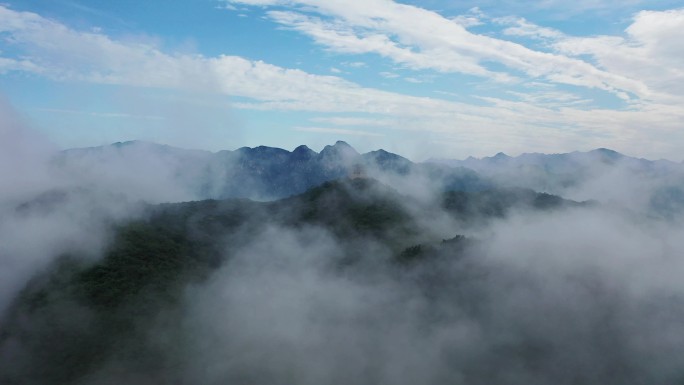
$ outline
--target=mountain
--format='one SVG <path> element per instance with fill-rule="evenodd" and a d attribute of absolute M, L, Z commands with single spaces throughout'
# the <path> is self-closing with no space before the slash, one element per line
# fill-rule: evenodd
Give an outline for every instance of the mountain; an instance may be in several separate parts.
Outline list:
<path fill-rule="evenodd" d="M 298 194 L 327 181 L 345 177 L 371 177 L 408 194 L 429 196 L 438 191 L 457 191 L 473 192 L 502 188 L 524 188 L 570 198 L 579 201 L 596 200 L 660 217 L 669 218 L 684 210 L 684 168 L 681 164 L 664 160 L 654 161 L 630 157 L 608 149 L 560 154 L 529 153 L 514 157 L 502 153 L 479 159 L 471 157 L 464 160 L 433 160 L 419 164 L 382 149 L 361 154 L 342 140 L 327 146 L 319 153 L 301 145 L 292 151 L 264 146 L 215 152 L 188 150 L 151 143 L 132 141 L 97 147 L 64 151 L 54 159 L 52 173 L 58 180 L 73 181 L 64 188 L 68 190 L 86 189 L 97 190 L 100 196 L 110 195 L 131 201 L 143 201 L 153 203 L 211 199 L 244 198 L 263 201 L 270 201 Z"/>
<path fill-rule="evenodd" d="M 0 384 L 291 384 L 461 383 L 476 384 L 684 384 L 682 342 L 672 338 L 684 318 L 684 300 L 679 277 L 684 204 L 684 189 L 677 164 L 634 159 L 604 148 L 589 153 L 505 155 L 466 160 L 474 171 L 461 164 L 417 163 L 383 150 L 361 154 L 342 141 L 326 147 L 319 153 L 301 145 L 292 151 L 262 146 L 212 153 L 139 142 L 125 142 L 102 147 L 64 151 L 54 159 L 51 188 L 4 203 L 0 249 L 6 270 L 0 319 Z M 599 198 L 600 204 L 551 194 L 552 188 Z M 524 186 L 547 182 L 547 192 L 538 192 Z"/>
<path fill-rule="evenodd" d="M 160 345 L 148 341 L 161 328 L 170 328 L 175 336 L 183 333 L 183 318 L 180 307 L 188 287 L 201 285 L 224 268 L 238 268 L 234 259 L 264 242 L 263 235 L 273 234 L 275 238 L 267 239 L 277 247 L 266 253 L 264 263 L 279 263 L 275 256 L 289 248 L 287 233 L 295 230 L 304 234 L 306 246 L 334 242 L 335 248 L 316 256 L 314 264 L 326 266 L 333 274 L 352 274 L 360 277 L 383 266 L 389 280 L 410 263 L 423 259 L 454 258 L 465 253 L 477 241 L 456 236 L 457 226 L 443 228 L 441 233 L 450 234 L 446 242 L 425 225 L 425 219 L 435 219 L 438 212 L 445 212 L 454 224 L 503 217 L 512 209 L 542 210 L 578 207 L 582 204 L 526 190 L 491 190 L 479 192 L 447 192 L 432 205 L 420 207 L 424 218 L 418 218 L 414 209 L 423 203 L 371 178 L 344 178 L 326 182 L 299 195 L 271 202 L 258 202 L 242 199 L 215 200 L 149 205 L 140 219 L 115 225 L 115 234 L 102 259 L 93 260 L 75 253 L 62 255 L 51 267 L 33 278 L 18 297 L 0 324 L 0 352 L 6 362 L 15 362 L 12 366 L 0 365 L 0 383 L 12 384 L 74 383 L 93 374 L 112 358 L 131 375 L 157 379 L 173 376 L 176 354 L 183 346 L 183 338 L 171 338 Z M 291 153 L 265 148 L 240 150 L 260 155 L 292 157 Z M 326 151 L 327 156 L 338 156 L 339 145 Z M 314 157 L 306 149 L 298 151 Z M 305 230 L 320 229 L 312 233 Z"/>
<path fill-rule="evenodd" d="M 455 167 L 464 167 L 472 170 L 500 185 L 530 188 L 537 191 L 544 191 L 554 194 L 565 195 L 569 189 L 576 188 L 594 179 L 600 178 L 612 173 L 621 172 L 632 177 L 653 179 L 681 174 L 684 169 L 680 163 L 664 160 L 652 160 L 630 157 L 606 148 L 600 148 L 586 152 L 576 152 L 558 154 L 526 153 L 513 157 L 500 153 L 490 157 L 478 158 L 470 157 L 463 160 L 447 159 L 432 159 L 427 162 Z"/>
<path fill-rule="evenodd" d="M 112 179 L 108 184 L 112 190 L 138 187 L 133 195 L 142 199 L 147 199 L 159 190 L 164 191 L 168 201 L 234 198 L 238 197 L 260 200 L 273 200 L 301 193 L 324 182 L 352 175 L 372 176 L 391 184 L 402 177 L 422 178 L 433 189 L 447 190 L 456 188 L 469 191 L 475 191 L 493 187 L 490 183 L 471 170 L 431 164 L 416 164 L 405 158 L 382 150 L 361 154 L 345 142 L 339 141 L 317 153 L 305 146 L 300 146 L 291 151 L 263 146 L 253 148 L 245 147 L 232 151 L 226 150 L 213 153 L 205 151 L 188 150 L 150 143 L 133 141 L 92 148 L 65 150 L 55 159 L 54 164 L 60 173 L 88 175 L 97 180 Z"/>
<path fill-rule="evenodd" d="M 491 157 L 478 158 L 470 157 L 464 160 L 448 159 L 430 159 L 429 162 L 444 164 L 448 164 L 452 166 L 462 166 L 478 170 L 485 170 L 494 166 L 505 167 L 527 165 L 535 165 L 551 171 L 559 172 L 568 171 L 580 166 L 595 163 L 612 165 L 619 164 L 626 164 L 634 167 L 662 169 L 679 165 L 678 163 L 667 160 L 649 160 L 627 156 L 613 150 L 602 148 L 584 152 L 577 151 L 569 153 L 552 154 L 536 153 L 524 153 L 516 157 L 512 157 L 500 152 Z"/>

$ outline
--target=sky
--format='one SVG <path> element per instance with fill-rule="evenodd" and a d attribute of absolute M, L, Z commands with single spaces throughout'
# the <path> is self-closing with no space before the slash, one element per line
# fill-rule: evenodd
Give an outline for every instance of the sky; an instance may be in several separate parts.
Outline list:
<path fill-rule="evenodd" d="M 0 93 L 30 128 L 60 148 L 97 146 L 125 140 L 142 140 L 213 151 L 265 145 L 290 149 L 304 143 L 316 151 L 340 139 L 362 152 L 383 148 L 417 160 L 531 152 L 557 153 L 606 147 L 637 157 L 683 160 L 684 132 L 684 0 L 471 1 L 309 0 L 118 0 L 25 0 L 0 2 Z"/>

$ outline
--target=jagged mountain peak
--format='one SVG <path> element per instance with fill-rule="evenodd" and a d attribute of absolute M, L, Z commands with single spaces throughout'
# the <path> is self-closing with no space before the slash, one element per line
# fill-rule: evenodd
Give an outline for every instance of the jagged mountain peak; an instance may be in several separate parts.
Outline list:
<path fill-rule="evenodd" d="M 128 148 L 139 147 L 147 148 L 170 149 L 177 149 L 182 150 L 182 149 L 167 145 L 152 142 L 143 140 L 128 140 L 130 141 L 117 142 L 113 143 L 109 146 L 95 147 L 96 148 L 110 147 L 119 148 Z"/>
<path fill-rule="evenodd" d="M 178 186 L 189 198 L 196 199 L 250 198 L 258 200 L 273 200 L 297 194 L 327 181 L 345 177 L 364 178 L 369 175 L 388 173 L 395 175 L 407 175 L 413 172 L 428 175 L 427 179 L 434 180 L 436 187 L 455 186 L 468 190 L 473 186 L 479 186 L 478 178 L 471 173 L 451 169 L 436 170 L 433 166 L 414 163 L 406 158 L 382 149 L 360 154 L 348 143 L 339 141 L 327 146 L 319 153 L 303 144 L 291 150 L 266 146 L 248 147 L 214 152 L 195 150 L 186 150 L 165 145 L 138 141 L 129 141 L 88 149 L 66 150 L 55 162 L 56 166 L 70 168 L 89 168 L 91 164 L 112 166 L 118 172 L 130 176 L 142 175 L 139 184 Z"/>
<path fill-rule="evenodd" d="M 334 145 L 328 145 L 324 147 L 327 148 L 332 148 L 338 150 L 352 150 L 355 152 L 357 151 L 350 145 L 344 141 L 338 141 L 340 140 L 336 141 Z"/>
<path fill-rule="evenodd" d="M 326 145 L 320 153 L 321 156 L 325 157 L 334 155 L 346 157 L 351 156 L 357 156 L 360 154 L 351 146 L 343 141 L 338 141 L 333 145 Z"/>
<path fill-rule="evenodd" d="M 261 157 L 268 157 L 281 155 L 285 155 L 289 154 L 289 151 L 280 148 L 274 147 L 265 146 L 261 146 L 253 147 L 254 148 L 248 147 L 243 147 L 236 150 L 239 154 L 244 155 L 251 155 Z"/>
<path fill-rule="evenodd" d="M 290 159 L 297 161 L 308 161 L 313 158 L 318 154 L 305 145 L 300 145 L 291 152 Z"/>
<path fill-rule="evenodd" d="M 295 152 L 314 152 L 314 151 L 310 149 L 307 145 L 299 145 L 292 151 Z"/>
<path fill-rule="evenodd" d="M 610 149 L 604 148 L 598 148 L 593 150 L 589 151 L 589 153 L 598 154 L 612 158 L 620 158 L 624 157 L 624 155 L 616 151 Z"/>
<path fill-rule="evenodd" d="M 129 145 L 133 145 L 137 143 L 138 143 L 142 142 L 138 140 L 129 140 L 131 141 L 118 142 L 112 143 L 111 146 L 118 147 L 128 146 Z"/>
<path fill-rule="evenodd" d="M 377 150 L 371 151 L 367 154 L 371 154 L 379 156 L 384 156 L 401 157 L 401 156 L 387 151 L 383 149 L 379 149 Z"/>
<path fill-rule="evenodd" d="M 413 164 L 411 161 L 399 155 L 387 151 L 383 149 L 372 151 L 362 155 L 366 162 L 373 163 L 382 168 L 405 174 L 409 172 Z"/>

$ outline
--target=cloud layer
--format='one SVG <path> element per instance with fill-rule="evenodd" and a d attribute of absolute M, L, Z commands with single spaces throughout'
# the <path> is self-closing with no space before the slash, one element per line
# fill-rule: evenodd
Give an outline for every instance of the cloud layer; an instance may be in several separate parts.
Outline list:
<path fill-rule="evenodd" d="M 216 12 L 248 12 L 248 17 L 257 17 L 261 11 L 275 24 L 309 37 L 320 49 L 349 59 L 348 71 L 358 71 L 368 54 L 379 58 L 396 71 L 379 70 L 376 76 L 390 82 L 431 82 L 444 79 L 454 84 L 454 92 L 438 89 L 431 95 L 395 91 L 393 87 L 365 86 L 363 81 L 348 81 L 348 73 L 337 70 L 332 77 L 228 54 L 213 56 L 172 52 L 143 39 L 123 39 L 98 31 L 82 31 L 35 13 L 18 11 L 6 6 L 0 7 L 0 30 L 3 34 L 0 73 L 22 72 L 61 83 L 101 84 L 168 90 L 183 90 L 234 97 L 232 106 L 247 110 L 304 112 L 313 119 L 356 119 L 357 124 L 345 124 L 320 130 L 315 121 L 304 131 L 301 123 L 288 129 L 308 132 L 350 134 L 383 130 L 378 135 L 407 132 L 413 136 L 425 133 L 436 150 L 463 155 L 484 155 L 504 150 L 508 152 L 585 150 L 596 147 L 611 147 L 634 155 L 678 158 L 677 148 L 684 142 L 681 131 L 684 76 L 679 68 L 684 52 L 678 36 L 684 25 L 682 9 L 637 12 L 622 35 L 574 36 L 549 27 L 540 26 L 518 16 L 490 17 L 478 9 L 453 18 L 416 6 L 384 0 L 357 2 L 335 1 L 233 0 L 225 2 L 230 8 Z M 485 26 L 493 31 L 486 33 L 470 31 Z M 639 144 L 647 140 L 654 144 L 648 149 Z"/>

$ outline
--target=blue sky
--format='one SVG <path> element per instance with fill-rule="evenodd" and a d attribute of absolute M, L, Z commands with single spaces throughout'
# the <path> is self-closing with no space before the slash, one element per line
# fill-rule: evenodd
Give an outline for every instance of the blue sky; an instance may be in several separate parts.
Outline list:
<path fill-rule="evenodd" d="M 185 1 L 27 0 L 0 4 L 0 91 L 30 126 L 61 148 L 91 146 L 138 138 L 182 147 L 215 150 L 262 145 L 291 149 L 302 143 L 316 149 L 343 139 L 361 151 L 384 148 L 412 158 L 486 156 L 502 151 L 513 155 L 525 152 L 564 152 L 606 147 L 637 156 L 682 160 L 684 129 L 684 1 L 660 0 L 493 1 L 285 0 L 189 0 Z"/>

